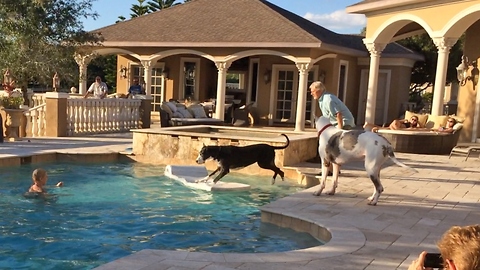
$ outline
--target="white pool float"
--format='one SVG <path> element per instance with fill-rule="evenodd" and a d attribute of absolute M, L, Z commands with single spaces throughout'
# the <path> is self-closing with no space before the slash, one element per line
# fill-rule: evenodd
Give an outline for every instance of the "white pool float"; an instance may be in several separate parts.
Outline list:
<path fill-rule="evenodd" d="M 204 179 L 209 175 L 205 167 L 206 166 L 186 165 L 166 165 L 164 175 L 170 178 L 178 181 L 187 186 L 191 188 L 199 189 L 209 191 L 233 191 L 246 190 L 250 189 L 250 185 L 240 183 L 219 181 L 215 184 L 211 179 L 205 182 L 200 180 Z"/>

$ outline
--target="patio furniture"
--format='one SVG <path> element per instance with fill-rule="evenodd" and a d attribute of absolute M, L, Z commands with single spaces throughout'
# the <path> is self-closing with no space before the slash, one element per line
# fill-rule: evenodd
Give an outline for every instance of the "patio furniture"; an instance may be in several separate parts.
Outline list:
<path fill-rule="evenodd" d="M 474 145 L 458 145 L 453 148 L 450 153 L 449 157 L 450 159 L 452 155 L 465 155 L 465 161 L 467 161 L 470 156 L 472 152 L 479 152 L 480 150 L 480 145 L 478 144 Z"/>
<path fill-rule="evenodd" d="M 421 128 L 401 129 L 396 130 L 386 129 L 379 129 L 378 133 L 385 137 L 392 145 L 395 151 L 407 153 L 426 154 L 449 154 L 457 144 L 460 132 L 463 126 L 463 120 L 455 116 L 440 115 L 436 116 L 428 114 L 420 114 L 409 111 L 405 111 L 405 119 L 409 119 L 415 115 Z M 453 128 L 455 130 L 451 133 L 437 131 L 439 127 L 444 127 L 449 117 L 455 118 L 457 122 Z"/>
<path fill-rule="evenodd" d="M 234 126 L 250 126 L 257 125 L 259 122 L 258 113 L 257 115 L 256 108 L 252 106 L 256 103 L 253 102 L 249 104 L 242 106 L 238 108 L 233 111 L 233 118 L 232 122 Z"/>
<path fill-rule="evenodd" d="M 172 102 L 162 102 L 160 109 L 160 123 L 161 127 L 177 126 L 200 125 L 224 125 L 224 121 L 215 118 L 211 118 L 207 116 L 207 109 L 200 104 L 193 104 L 187 107 L 186 108 L 185 104 Z"/>
<path fill-rule="evenodd" d="M 400 130 L 380 129 L 378 132 L 390 142 L 396 152 L 423 154 L 449 154 L 457 143 L 460 132 L 449 133 L 426 130 L 417 130 L 413 129 L 405 130 Z"/>

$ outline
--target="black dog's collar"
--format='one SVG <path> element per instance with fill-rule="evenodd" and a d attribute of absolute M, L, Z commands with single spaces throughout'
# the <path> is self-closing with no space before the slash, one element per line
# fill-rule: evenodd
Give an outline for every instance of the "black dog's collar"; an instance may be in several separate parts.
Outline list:
<path fill-rule="evenodd" d="M 321 133 L 327 129 L 329 127 L 333 126 L 331 123 L 327 125 L 322 128 L 318 133 L 318 137 L 320 137 Z"/>

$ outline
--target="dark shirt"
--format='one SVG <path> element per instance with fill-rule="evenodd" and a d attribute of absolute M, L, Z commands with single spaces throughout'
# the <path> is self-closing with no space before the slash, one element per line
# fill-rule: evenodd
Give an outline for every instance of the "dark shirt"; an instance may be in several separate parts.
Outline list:
<path fill-rule="evenodd" d="M 128 91 L 129 94 L 137 95 L 138 94 L 144 94 L 144 92 L 141 85 L 131 85 Z"/>

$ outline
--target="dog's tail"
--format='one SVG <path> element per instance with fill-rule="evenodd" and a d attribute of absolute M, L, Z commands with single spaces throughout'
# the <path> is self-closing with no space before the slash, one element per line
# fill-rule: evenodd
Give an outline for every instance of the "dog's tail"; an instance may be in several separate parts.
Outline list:
<path fill-rule="evenodd" d="M 388 147 L 387 152 L 390 159 L 396 164 L 400 166 L 408 169 L 412 171 L 413 172 L 417 173 L 418 171 L 415 169 L 401 162 L 396 158 L 392 148 L 390 147 Z"/>
<path fill-rule="evenodd" d="M 287 135 L 282 133 L 281 135 L 283 135 L 286 139 L 287 142 L 286 143 L 284 146 L 273 146 L 273 148 L 277 150 L 284 149 L 288 147 L 290 142 L 288 137 Z"/>

